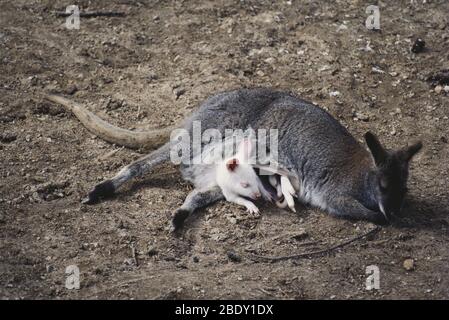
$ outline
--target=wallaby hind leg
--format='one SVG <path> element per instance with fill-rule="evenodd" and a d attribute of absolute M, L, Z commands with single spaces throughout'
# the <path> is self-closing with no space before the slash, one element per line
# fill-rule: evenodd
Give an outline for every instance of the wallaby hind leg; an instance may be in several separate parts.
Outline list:
<path fill-rule="evenodd" d="M 170 143 L 166 143 L 164 146 L 137 160 L 121 169 L 113 178 L 106 180 L 95 186 L 93 190 L 82 200 L 82 203 L 87 204 L 93 204 L 98 202 L 102 198 L 106 198 L 112 196 L 118 188 L 126 182 L 136 177 L 142 176 L 154 167 L 168 160 L 170 156 Z"/>
<path fill-rule="evenodd" d="M 329 211 L 333 214 L 340 217 L 356 219 L 361 219 L 369 221 L 378 224 L 383 224 L 387 222 L 387 218 L 382 213 L 373 211 L 363 206 L 360 202 L 355 199 L 348 197 L 342 197 L 336 199 L 334 205 L 329 207 Z"/>
<path fill-rule="evenodd" d="M 217 186 L 207 190 L 202 190 L 194 189 L 186 198 L 182 206 L 176 210 L 173 217 L 172 222 L 173 231 L 177 231 L 183 226 L 184 222 L 188 217 L 191 214 L 196 210 L 200 208 L 204 207 L 217 201 L 224 199 L 221 189 Z"/>

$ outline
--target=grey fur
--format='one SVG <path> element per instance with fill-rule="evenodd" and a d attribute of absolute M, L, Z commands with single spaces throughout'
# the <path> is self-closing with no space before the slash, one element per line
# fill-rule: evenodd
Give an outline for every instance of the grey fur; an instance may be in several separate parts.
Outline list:
<path fill-rule="evenodd" d="M 262 89 L 242 89 L 218 94 L 207 99 L 193 115 L 186 120 L 184 128 L 192 132 L 192 121 L 201 121 L 201 131 L 211 128 L 217 129 L 224 135 L 224 129 L 246 129 L 250 127 L 255 130 L 275 128 L 279 130 L 279 164 L 299 179 L 299 187 L 298 198 L 302 201 L 321 208 L 334 215 L 374 221 L 379 221 L 398 211 L 397 206 L 385 208 L 385 205 L 396 201 L 391 200 L 392 191 L 379 190 L 379 180 L 388 181 L 390 189 L 396 186 L 403 188 L 407 179 L 408 161 L 421 148 L 420 144 L 395 152 L 386 150 L 372 139 L 373 135 L 367 135 L 367 141 L 376 146 L 372 152 L 384 162 L 376 164 L 371 153 L 358 143 L 348 131 L 326 111 L 289 93 Z M 169 159 L 169 142 L 158 150 L 128 166 L 112 179 L 115 189 L 128 180 L 145 173 L 158 164 Z M 189 213 L 200 207 L 222 198 L 216 191 L 193 190 L 181 209 L 188 208 Z M 181 170 L 188 181 L 190 172 L 199 173 L 188 166 L 181 165 Z M 404 172 L 399 176 L 390 170 L 392 165 L 399 166 Z M 403 193 L 399 191 L 397 203 L 402 205 Z M 88 197 L 97 199 L 99 195 L 94 191 Z M 385 154 L 377 156 L 383 150 Z"/>

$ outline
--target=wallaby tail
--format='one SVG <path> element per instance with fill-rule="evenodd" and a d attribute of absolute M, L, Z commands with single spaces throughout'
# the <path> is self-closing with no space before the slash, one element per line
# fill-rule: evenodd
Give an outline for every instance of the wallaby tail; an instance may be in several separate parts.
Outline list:
<path fill-rule="evenodd" d="M 44 97 L 48 100 L 60 104 L 73 113 L 88 130 L 97 136 L 109 142 L 119 145 L 135 149 L 141 148 L 152 149 L 158 148 L 169 140 L 171 132 L 177 127 L 173 126 L 147 131 L 133 131 L 121 128 L 110 124 L 97 116 L 78 103 L 57 95 L 45 94 Z"/>

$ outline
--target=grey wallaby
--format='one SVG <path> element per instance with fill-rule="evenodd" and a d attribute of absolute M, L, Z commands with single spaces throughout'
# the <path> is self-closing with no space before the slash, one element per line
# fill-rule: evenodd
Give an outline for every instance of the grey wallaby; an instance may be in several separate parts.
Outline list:
<path fill-rule="evenodd" d="M 300 201 L 320 208 L 335 216 L 369 220 L 378 223 L 386 222 L 401 210 L 406 192 L 409 162 L 414 155 L 423 147 L 421 142 L 396 150 L 385 149 L 374 134 L 367 132 L 364 137 L 369 150 L 363 147 L 340 123 L 324 110 L 289 93 L 276 91 L 270 89 L 258 88 L 256 89 L 241 89 L 217 94 L 207 99 L 185 122 L 183 127 L 191 133 L 193 121 L 200 121 L 202 131 L 211 128 L 218 129 L 223 135 L 225 129 L 245 129 L 250 127 L 255 130 L 277 128 L 279 133 L 278 150 L 278 162 L 297 182 L 297 196 Z M 85 203 L 91 204 L 114 194 L 119 187 L 132 178 L 143 175 L 157 165 L 170 159 L 170 130 L 160 130 L 149 135 L 154 147 L 164 144 L 146 156 L 126 166 L 115 176 L 95 186 L 85 199 Z M 224 198 L 220 188 L 215 187 L 208 189 L 195 188 L 187 197 L 183 205 L 174 212 L 173 224 L 176 229 L 182 226 L 185 219 L 197 209 Z M 184 174 L 191 171 L 187 165 L 181 165 L 180 169 Z M 61 103 L 65 102 L 53 96 L 46 96 L 51 100 Z"/>

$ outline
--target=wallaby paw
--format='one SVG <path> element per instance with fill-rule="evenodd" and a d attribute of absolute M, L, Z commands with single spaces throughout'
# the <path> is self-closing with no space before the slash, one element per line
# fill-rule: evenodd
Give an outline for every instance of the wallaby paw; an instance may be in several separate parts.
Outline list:
<path fill-rule="evenodd" d="M 173 215 L 171 227 L 171 232 L 174 232 L 172 233 L 179 231 L 184 225 L 185 220 L 187 219 L 190 213 L 189 211 L 182 209 L 177 209 L 174 213 Z"/>
<path fill-rule="evenodd" d="M 93 204 L 98 203 L 100 199 L 105 198 L 107 198 L 113 196 L 115 191 L 115 188 L 111 180 L 107 180 L 95 186 L 94 188 L 82 201 L 83 204 Z"/>
<path fill-rule="evenodd" d="M 246 206 L 247 210 L 246 211 L 252 214 L 259 214 L 259 210 L 252 202 L 251 204 L 247 204 Z"/>

